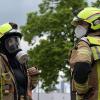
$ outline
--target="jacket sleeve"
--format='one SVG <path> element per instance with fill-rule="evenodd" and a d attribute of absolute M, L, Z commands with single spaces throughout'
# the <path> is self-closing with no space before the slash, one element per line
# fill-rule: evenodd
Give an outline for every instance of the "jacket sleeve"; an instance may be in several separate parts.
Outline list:
<path fill-rule="evenodd" d="M 86 42 L 82 41 L 80 41 L 77 45 L 75 49 L 73 49 L 71 53 L 70 59 L 69 63 L 70 62 L 71 67 L 73 67 L 75 63 L 80 62 L 86 62 L 91 63 L 92 61 L 92 55 L 91 50 L 89 46 Z"/>

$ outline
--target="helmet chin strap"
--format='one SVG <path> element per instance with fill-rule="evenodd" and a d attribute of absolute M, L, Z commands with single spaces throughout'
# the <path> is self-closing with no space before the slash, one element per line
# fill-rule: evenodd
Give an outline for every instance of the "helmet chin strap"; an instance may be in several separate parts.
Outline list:
<path fill-rule="evenodd" d="M 98 31 L 99 30 L 95 30 L 91 29 L 91 26 L 90 23 L 87 31 L 86 36 L 90 34 Z"/>

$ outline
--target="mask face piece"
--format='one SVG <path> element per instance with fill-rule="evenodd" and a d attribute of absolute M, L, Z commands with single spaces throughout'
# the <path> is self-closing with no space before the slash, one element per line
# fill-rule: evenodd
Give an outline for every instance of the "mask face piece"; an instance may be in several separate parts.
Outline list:
<path fill-rule="evenodd" d="M 20 38 L 17 36 L 12 36 L 5 39 L 5 45 L 4 43 L 5 47 L 6 51 L 7 50 L 10 55 L 14 55 L 20 64 L 26 64 L 28 60 L 28 56 L 27 53 L 22 50 L 20 46 Z"/>
<path fill-rule="evenodd" d="M 80 25 L 78 25 L 75 29 L 75 36 L 78 38 L 80 38 L 84 36 L 85 34 L 86 36 L 87 30 L 87 29 Z"/>
<path fill-rule="evenodd" d="M 19 38 L 17 36 L 13 36 L 8 38 L 5 40 L 5 47 L 9 53 L 14 53 L 20 49 L 19 46 Z"/>

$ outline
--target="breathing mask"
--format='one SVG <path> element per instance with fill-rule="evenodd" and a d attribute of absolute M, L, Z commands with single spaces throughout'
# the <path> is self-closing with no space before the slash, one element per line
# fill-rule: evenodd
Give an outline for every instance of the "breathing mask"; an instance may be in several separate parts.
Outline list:
<path fill-rule="evenodd" d="M 26 52 L 22 51 L 21 47 L 20 46 L 20 38 L 17 36 L 11 36 L 5 39 L 5 47 L 9 54 L 14 54 L 19 62 L 22 64 L 25 64 L 28 60 L 28 56 Z"/>
<path fill-rule="evenodd" d="M 80 38 L 86 35 L 87 31 L 87 29 L 80 25 L 76 25 L 78 26 L 75 28 L 75 36 L 78 38 Z"/>

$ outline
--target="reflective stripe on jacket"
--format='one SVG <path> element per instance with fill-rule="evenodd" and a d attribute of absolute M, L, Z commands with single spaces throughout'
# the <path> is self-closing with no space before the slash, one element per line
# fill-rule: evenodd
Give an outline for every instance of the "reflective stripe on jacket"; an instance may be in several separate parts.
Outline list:
<path fill-rule="evenodd" d="M 96 60 L 100 59 L 100 37 L 97 37 L 87 36 L 87 38 L 89 42 L 89 43 L 91 46 L 91 48 L 93 55 L 94 60 Z"/>

